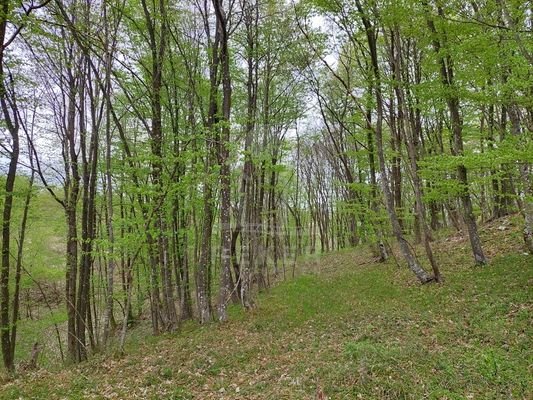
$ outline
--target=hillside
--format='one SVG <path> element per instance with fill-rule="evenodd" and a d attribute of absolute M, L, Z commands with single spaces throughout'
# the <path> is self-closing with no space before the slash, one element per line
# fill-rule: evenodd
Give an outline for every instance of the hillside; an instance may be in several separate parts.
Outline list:
<path fill-rule="evenodd" d="M 533 258 L 533 14 L 530 1 L 511 1 L 235 0 L 4 1 L 0 15 L 0 350 L 0 399 L 360 399 L 533 399 L 531 289 Z"/>
<path fill-rule="evenodd" d="M 126 355 L 96 356 L 78 366 L 59 370 L 41 370 L 23 373 L 15 380 L 4 384 L 0 391 L 0 399 L 273 399 L 527 399 L 533 397 L 532 304 L 533 264 L 532 256 L 522 253 L 518 225 L 513 218 L 499 220 L 483 227 L 482 237 L 492 262 L 487 267 L 473 267 L 466 238 L 457 235 L 436 240 L 435 248 L 446 281 L 442 284 L 418 285 L 404 266 L 399 267 L 393 260 L 385 264 L 377 264 L 363 248 L 304 259 L 299 264 L 299 274 L 295 279 L 281 283 L 259 297 L 255 311 L 247 313 L 240 308 L 231 308 L 229 322 L 200 327 L 192 322 L 183 326 L 179 333 L 153 337 L 148 334 L 148 328 L 141 326 L 131 333 Z"/>

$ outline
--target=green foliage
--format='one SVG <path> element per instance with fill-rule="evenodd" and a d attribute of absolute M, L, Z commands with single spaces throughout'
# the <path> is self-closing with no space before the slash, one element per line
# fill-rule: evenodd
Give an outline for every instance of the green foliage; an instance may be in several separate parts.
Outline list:
<path fill-rule="evenodd" d="M 532 353 L 529 345 L 531 313 L 528 288 L 522 283 L 531 278 L 531 256 L 508 254 L 495 258 L 488 267 L 474 269 L 462 261 L 468 252 L 464 242 L 456 243 L 440 240 L 435 247 L 439 258 L 447 258 L 446 284 L 418 286 L 409 284 L 408 272 L 392 264 L 367 264 L 369 253 L 363 248 L 302 260 L 307 273 L 262 294 L 258 300 L 259 310 L 249 315 L 237 306 L 231 309 L 232 322 L 218 328 L 185 325 L 181 334 L 152 338 L 145 344 L 146 332 L 139 330 L 139 342 L 132 345 L 124 359 L 112 362 L 96 358 L 78 370 L 44 377 L 31 384 L 20 382 L 3 390 L 0 399 L 15 395 L 40 398 L 46 393 L 47 398 L 95 393 L 106 387 L 120 395 L 141 393 L 162 398 L 195 398 L 208 392 L 245 397 L 280 395 L 290 398 L 312 397 L 319 383 L 327 396 L 333 398 L 458 398 L 528 398 L 531 394 L 531 377 L 528 372 Z M 483 234 L 486 241 L 500 244 L 519 231 L 502 233 L 489 227 Z M 513 236 L 506 246 L 513 246 L 516 240 Z M 107 363 L 107 368 L 94 368 L 101 363 Z"/>
<path fill-rule="evenodd" d="M 180 292 L 179 270 L 187 260 L 191 288 L 195 288 L 200 253 L 210 254 L 208 292 L 214 296 L 219 284 L 221 254 L 221 163 L 229 150 L 232 230 L 244 220 L 261 229 L 255 256 L 263 257 L 269 282 L 274 257 L 286 275 L 299 236 L 304 251 L 347 246 L 353 235 L 364 244 L 390 238 L 390 222 L 380 187 L 394 160 L 399 167 L 390 185 L 402 187 L 394 205 L 407 235 L 414 224 L 412 188 L 420 176 L 424 202 L 443 209 L 469 190 L 475 200 L 474 211 L 486 217 L 506 181 L 514 184 L 504 195 L 510 204 L 518 193 L 527 204 L 529 177 L 520 175 L 521 166 L 533 163 L 531 132 L 532 87 L 530 26 L 531 8 L 522 2 L 489 0 L 482 3 L 393 1 L 303 0 L 295 4 L 275 1 L 235 2 L 228 52 L 232 110 L 229 120 L 222 118 L 222 65 L 216 65 L 215 45 L 221 37 L 210 2 L 176 4 L 130 0 L 120 4 L 64 4 L 73 23 L 51 4 L 27 15 L 18 8 L 10 12 L 8 26 L 24 27 L 24 38 L 11 47 L 3 60 L 10 76 L 26 129 L 37 135 L 37 153 L 61 196 L 76 166 L 83 175 L 85 156 L 97 157 L 91 293 L 95 328 L 99 331 L 107 292 L 106 274 L 109 260 L 116 263 L 114 300 L 116 319 L 125 308 L 125 279 L 132 272 L 134 317 L 143 322 L 155 287 L 162 289 L 166 275 L 174 297 Z M 341 262 L 328 260 L 343 276 L 308 274 L 260 295 L 260 314 L 249 317 L 238 307 L 231 307 L 231 316 L 240 323 L 232 339 L 244 334 L 244 348 L 236 348 L 207 329 L 190 328 L 196 337 L 169 336 L 191 355 L 186 372 L 174 356 L 172 365 L 150 359 L 145 374 L 136 369 L 135 381 L 155 398 L 195 398 L 201 384 L 236 398 L 281 388 L 295 398 L 309 398 L 316 379 L 325 376 L 327 391 L 339 397 L 390 398 L 457 398 L 467 393 L 484 397 L 524 395 L 529 381 L 517 356 L 528 353 L 516 329 L 523 329 L 530 310 L 519 310 L 508 322 L 506 300 L 524 301 L 507 292 L 485 295 L 487 287 L 512 288 L 519 277 L 509 268 L 510 256 L 493 264 L 495 274 L 459 268 L 444 288 L 403 286 L 403 273 L 388 265 L 352 270 L 351 259 L 364 252 L 367 263 L 372 254 L 360 248 Z M 44 335 L 48 344 L 55 343 L 55 328 L 64 342 L 65 313 L 62 294 L 65 275 L 65 211 L 41 188 L 34 187 L 22 264 L 23 318 L 19 324 L 18 359 L 27 359 L 33 343 Z M 57 389 L 56 395 L 77 398 L 96 394 L 101 381 L 90 371 Z M 28 184 L 26 178 L 18 177 L 14 195 L 12 255 L 16 253 L 16 237 Z M 147 341 L 156 347 L 160 342 L 142 326 L 132 333 L 129 350 Z M 250 380 L 227 387 L 227 376 L 241 365 Z M 236 232 L 234 263 L 242 262 L 245 235 Z M 78 238 L 81 246 L 84 191 L 77 200 Z M 500 331 L 512 331 L 515 343 L 499 348 Z M 257 373 L 255 353 L 263 354 L 270 373 Z M 59 360 L 56 347 L 41 360 L 46 367 Z M 456 170 L 465 166 L 469 183 L 458 183 Z M 252 179 L 243 179 L 245 162 L 251 160 Z M 407 138 L 414 143 L 413 165 L 407 156 Z M 112 206 L 107 203 L 108 173 L 113 186 Z M 451 104 L 459 110 L 459 124 L 452 124 Z M 9 387 L 9 396 L 25 397 L 25 391 Z M 462 144 L 454 145 L 454 128 L 461 130 Z M 84 140 L 97 133 L 94 152 Z M 526 260 L 512 259 L 524 276 Z M 376 40 L 376 54 L 369 54 L 368 38 Z M 469 281 L 491 282 L 483 291 Z M 35 397 L 43 396 L 42 385 L 32 388 Z M 79 156 L 78 165 L 74 164 L 68 146 Z M 69 109 L 74 115 L 74 128 L 68 127 Z M 161 88 L 157 84 L 156 69 L 161 68 Z M 49 311 L 44 296 L 54 295 Z M 199 354 L 193 346 L 212 346 Z M 379 102 L 384 101 L 383 115 L 377 115 Z M 464 304 L 469 296 L 478 296 L 476 302 Z M 131 394 L 119 386 L 120 398 Z M 377 71 L 372 68 L 371 55 L 377 59 Z M 106 66 L 109 47 L 115 52 Z M 454 70 L 443 78 L 442 67 Z M 378 149 L 386 164 L 379 167 Z M 206 240 L 203 227 L 214 233 Z M 271 344 L 272 358 L 263 352 Z M 294 354 L 294 364 L 283 356 Z M 71 77 L 76 87 L 66 87 Z M 242 143 L 251 134 L 247 149 Z M 229 129 L 229 141 L 221 137 Z M 250 10 L 258 13 L 247 20 Z"/>

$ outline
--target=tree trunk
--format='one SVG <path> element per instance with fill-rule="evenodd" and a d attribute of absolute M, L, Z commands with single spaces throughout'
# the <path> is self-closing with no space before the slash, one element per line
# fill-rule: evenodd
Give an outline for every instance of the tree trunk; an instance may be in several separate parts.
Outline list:
<path fill-rule="evenodd" d="M 227 303 L 229 302 L 232 290 L 231 285 L 231 204 L 230 197 L 231 193 L 229 148 L 230 144 L 230 129 L 231 97 L 232 93 L 230 71 L 230 65 L 228 41 L 229 30 L 228 25 L 228 18 L 222 4 L 222 0 L 213 0 L 213 4 L 215 9 L 216 19 L 220 37 L 220 63 L 222 70 L 222 81 L 223 91 L 222 114 L 223 115 L 219 148 L 220 180 L 221 187 L 220 191 L 221 199 L 220 215 L 221 231 L 221 271 L 219 295 L 218 308 L 218 317 L 219 321 L 223 321 L 227 320 Z"/>
<path fill-rule="evenodd" d="M 527 162 L 522 162 L 519 166 L 519 172 L 522 185 L 522 194 L 520 200 L 520 206 L 521 212 L 524 218 L 524 223 L 523 236 L 526 247 L 529 253 L 533 255 L 533 185 L 531 181 L 530 167 Z M 511 125 L 511 132 L 520 139 L 522 134 L 521 130 L 520 117 L 516 104 L 511 104 L 508 108 L 509 118 Z"/>
<path fill-rule="evenodd" d="M 403 235 L 402 229 L 394 206 L 394 200 L 390 188 L 388 174 L 384 152 L 382 129 L 383 113 L 383 100 L 380 86 L 381 82 L 377 52 L 375 30 L 368 20 L 359 0 L 356 0 L 356 4 L 361 15 L 362 22 L 365 27 L 367 40 L 369 46 L 371 62 L 375 83 L 374 90 L 376 98 L 377 111 L 376 109 L 377 119 L 374 131 L 381 176 L 382 187 L 384 194 L 387 209 L 392 226 L 393 232 L 399 244 L 403 255 L 410 269 L 423 284 L 433 279 L 420 265 Z"/>
<path fill-rule="evenodd" d="M 464 153 L 463 149 L 462 126 L 462 122 L 460 114 L 460 104 L 454 88 L 454 75 L 452 59 L 450 55 L 444 57 L 441 53 L 442 44 L 438 38 L 438 34 L 435 25 L 428 12 L 427 21 L 430 30 L 434 36 L 432 44 L 440 65 L 440 72 L 441 80 L 446 90 L 446 101 L 450 115 L 453 137 L 453 155 L 461 157 Z M 477 224 L 473 212 L 473 208 L 470 194 L 468 186 L 467 169 L 464 165 L 457 166 L 457 178 L 461 187 L 461 193 L 460 197 L 463 207 L 463 216 L 468 231 L 471 247 L 476 264 L 486 264 L 487 261 L 484 254 L 477 229 Z M 442 7 L 438 7 L 439 17 L 444 18 Z M 427 3 L 423 3 L 427 8 Z"/>

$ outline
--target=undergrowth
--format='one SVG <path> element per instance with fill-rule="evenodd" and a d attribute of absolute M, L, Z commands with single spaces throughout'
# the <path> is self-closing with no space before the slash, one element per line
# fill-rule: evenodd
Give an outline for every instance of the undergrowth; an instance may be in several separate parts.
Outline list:
<path fill-rule="evenodd" d="M 383 264 L 371 262 L 368 250 L 358 249 L 306 259 L 303 263 L 307 272 L 258 295 L 256 309 L 247 313 L 236 307 L 230 310 L 230 322 L 222 325 L 213 324 L 201 327 L 187 322 L 177 334 L 150 337 L 142 327 L 132 331 L 124 358 L 113 354 L 95 356 L 85 364 L 58 371 L 42 370 L 21 376 L 0 388 L 0 399 L 81 399 L 135 399 L 313 399 L 319 386 L 329 399 L 531 399 L 533 394 L 532 310 L 533 258 L 515 249 L 520 233 L 500 230 L 489 226 L 484 232 L 485 243 L 495 243 L 488 250 L 493 256 L 490 264 L 484 267 L 473 267 L 464 238 L 445 238 L 433 244 L 446 281 L 442 284 L 417 285 L 405 266 L 398 267 L 393 260 Z"/>

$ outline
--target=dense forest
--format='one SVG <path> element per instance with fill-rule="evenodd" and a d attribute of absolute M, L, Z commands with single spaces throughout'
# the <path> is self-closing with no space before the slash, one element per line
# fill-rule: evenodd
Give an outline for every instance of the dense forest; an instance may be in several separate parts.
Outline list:
<path fill-rule="evenodd" d="M 0 270 L 0 328 L 3 365 L 12 374 L 22 362 L 36 364 L 45 339 L 50 363 L 78 363 L 110 349 L 123 354 L 129 333 L 144 321 L 155 335 L 179 331 L 188 320 L 201 324 L 231 320 L 230 306 L 254 311 L 258 295 L 280 281 L 294 278 L 298 260 L 309 255 L 370 248 L 369 258 L 385 264 L 391 258 L 411 273 L 413 283 L 447 286 L 447 259 L 434 256 L 435 238 L 443 232 L 461 232 L 468 241 L 469 267 L 491 268 L 491 261 L 479 232 L 479 225 L 510 215 L 520 218 L 520 252 L 533 254 L 533 2 L 517 0 L 398 0 L 180 0 L 35 0 L 19 2 L 0 0 L 0 56 L 2 256 Z M 18 350 L 24 320 L 48 321 L 33 328 L 47 337 L 28 349 Z"/>

